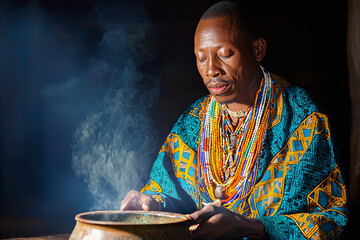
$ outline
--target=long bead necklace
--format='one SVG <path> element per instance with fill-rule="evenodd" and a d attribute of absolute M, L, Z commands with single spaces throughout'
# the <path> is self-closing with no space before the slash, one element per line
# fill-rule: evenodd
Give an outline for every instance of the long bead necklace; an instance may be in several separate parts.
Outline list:
<path fill-rule="evenodd" d="M 233 130 L 229 123 L 229 117 L 227 114 L 226 107 L 222 106 L 212 97 L 207 107 L 200 133 L 200 142 L 198 151 L 199 169 L 199 177 L 204 180 L 199 182 L 205 189 L 215 204 L 219 205 L 228 203 L 238 198 L 244 200 L 248 195 L 255 182 L 261 144 L 265 135 L 265 130 L 270 111 L 272 94 L 272 86 L 270 74 L 265 69 L 261 67 L 264 77 L 256 94 L 252 108 L 245 112 L 246 116 L 241 119 L 237 127 L 234 131 L 237 136 L 235 147 L 231 142 L 229 131 Z"/>

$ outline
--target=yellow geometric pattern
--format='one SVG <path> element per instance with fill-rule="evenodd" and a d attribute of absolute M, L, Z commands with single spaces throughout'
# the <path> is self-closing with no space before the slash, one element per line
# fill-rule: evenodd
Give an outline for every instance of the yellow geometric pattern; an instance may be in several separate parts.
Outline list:
<path fill-rule="evenodd" d="M 142 193 L 148 190 L 151 190 L 152 191 L 161 193 L 162 191 L 162 190 L 159 184 L 153 180 L 151 178 L 150 182 L 145 185 L 140 192 Z"/>
<path fill-rule="evenodd" d="M 339 239 L 339 238 L 341 234 L 341 230 L 334 221 L 323 216 L 319 214 L 299 213 L 300 214 L 296 214 L 286 215 L 286 216 L 294 220 L 298 227 L 306 238 L 307 239 L 318 240 L 323 239 L 321 240 L 330 239 Z M 321 225 L 326 224 L 330 223 L 334 226 L 336 226 L 334 230 L 332 230 L 327 234 L 326 235 L 322 229 L 321 230 Z"/>
<path fill-rule="evenodd" d="M 327 209 L 338 207 L 344 207 L 347 201 L 347 197 L 345 185 L 341 183 L 340 176 L 341 172 L 337 164 L 331 173 L 330 173 L 328 177 L 319 184 L 307 197 L 307 204 L 309 212 L 318 211 L 323 211 Z M 338 211 L 339 213 L 343 214 L 342 212 Z M 328 201 L 324 201 L 325 198 Z M 321 202 L 320 200 L 321 197 Z"/>
<path fill-rule="evenodd" d="M 202 119 L 203 116 L 206 109 L 206 107 L 210 99 L 210 96 L 209 96 L 201 102 L 199 106 L 196 107 L 189 112 L 189 114 L 197 118 Z"/>
<path fill-rule="evenodd" d="M 154 197 L 156 201 L 157 200 L 159 202 L 163 202 L 164 201 L 162 197 L 159 195 L 152 195 L 153 199 Z"/>
<path fill-rule="evenodd" d="M 284 148 L 277 154 L 275 156 L 269 166 L 265 171 L 260 181 L 255 186 L 248 200 L 250 202 L 241 206 L 239 212 L 242 214 L 250 215 L 252 218 L 259 217 L 259 212 L 265 212 L 265 215 L 270 216 L 274 215 L 278 209 L 283 198 L 285 183 L 285 178 L 292 165 L 297 164 L 305 153 L 314 138 L 314 134 L 320 134 L 328 140 L 330 132 L 329 130 L 327 117 L 323 114 L 314 112 L 303 121 L 290 138 Z"/>
<path fill-rule="evenodd" d="M 319 214 L 311 214 L 312 211 L 321 212 L 332 211 L 347 217 L 344 213 L 335 209 L 337 207 L 345 207 L 347 199 L 346 190 L 344 184 L 341 183 L 340 176 L 340 170 L 337 164 L 327 178 L 322 181 L 307 197 L 307 203 L 308 213 L 284 215 L 294 220 L 300 230 L 307 239 L 338 239 L 341 234 L 341 230 L 334 221 Z M 327 234 L 322 230 L 321 225 L 331 223 L 336 228 Z"/>
<path fill-rule="evenodd" d="M 171 133 L 168 137 L 164 145 L 169 146 L 164 149 L 171 159 L 174 170 L 175 176 L 184 180 L 193 187 L 196 188 L 197 184 L 196 182 L 197 176 L 197 162 L 196 153 L 182 141 L 178 135 Z"/>
<path fill-rule="evenodd" d="M 283 98 L 282 94 L 285 89 L 289 86 L 289 83 L 279 76 L 274 74 L 270 74 L 273 80 L 273 93 L 274 91 L 272 102 L 272 107 L 271 109 L 269 122 L 268 129 L 269 129 L 280 123 L 283 109 Z"/>

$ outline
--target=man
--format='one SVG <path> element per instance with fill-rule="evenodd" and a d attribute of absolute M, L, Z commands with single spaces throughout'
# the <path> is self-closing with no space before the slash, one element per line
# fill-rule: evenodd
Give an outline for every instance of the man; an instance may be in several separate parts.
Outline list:
<path fill-rule="evenodd" d="M 258 36 L 248 14 L 248 9 L 232 2 L 226 1 L 215 4 L 205 12 L 198 24 L 194 38 L 197 67 L 210 94 L 199 100 L 189 107 L 174 126 L 161 149 L 152 169 L 149 182 L 140 192 L 130 191 L 122 202 L 121 210 L 158 210 L 190 213 L 189 218 L 199 225 L 193 232 L 194 238 L 210 239 L 246 237 L 250 239 L 325 239 L 339 238 L 342 230 L 346 224 L 348 211 L 347 206 L 346 190 L 337 161 L 337 152 L 333 145 L 327 118 L 318 108 L 305 91 L 290 84 L 278 76 L 269 73 L 259 65 L 266 53 L 266 41 Z"/>

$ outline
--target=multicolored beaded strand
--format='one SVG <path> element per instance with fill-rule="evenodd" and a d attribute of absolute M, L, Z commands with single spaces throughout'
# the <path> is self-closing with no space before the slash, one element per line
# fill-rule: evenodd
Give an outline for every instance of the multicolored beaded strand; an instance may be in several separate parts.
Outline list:
<path fill-rule="evenodd" d="M 254 102 L 251 109 L 246 112 L 246 117 L 242 118 L 234 130 L 225 106 L 221 106 L 212 96 L 207 107 L 200 133 L 200 142 L 198 151 L 199 169 L 199 177 L 204 180 L 199 183 L 205 188 L 215 204 L 219 205 L 228 203 L 238 198 L 242 200 L 246 199 L 255 183 L 260 149 L 265 135 L 266 124 L 268 120 L 271 106 L 272 93 L 272 86 L 270 74 L 261 66 L 264 77 L 256 94 Z M 237 136 L 235 146 L 232 144 L 234 136 Z"/>

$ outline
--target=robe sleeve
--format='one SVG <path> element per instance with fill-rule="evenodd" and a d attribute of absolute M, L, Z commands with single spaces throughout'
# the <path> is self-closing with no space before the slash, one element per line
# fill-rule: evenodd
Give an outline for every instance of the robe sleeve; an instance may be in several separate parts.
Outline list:
<path fill-rule="evenodd" d="M 189 107 L 185 111 L 180 117 L 168 136 L 160 151 L 156 160 L 153 165 L 150 175 L 150 179 L 141 192 L 152 195 L 157 200 L 162 203 L 164 211 L 184 213 L 191 213 L 200 208 L 200 196 L 197 187 L 197 162 L 196 153 L 200 126 L 201 122 L 200 117 L 210 96 L 208 95 L 198 100 Z"/>
<path fill-rule="evenodd" d="M 178 136 L 170 134 L 161 149 L 156 160 L 153 165 L 152 170 L 150 174 L 150 179 L 141 192 L 152 196 L 162 204 L 163 211 L 183 213 L 190 213 L 196 210 L 196 205 L 193 199 L 184 191 L 184 187 L 180 185 L 179 180 L 175 175 L 179 171 L 175 171 L 173 162 L 178 156 L 174 156 L 181 153 L 172 151 L 176 146 L 171 146 L 175 142 L 170 140 Z M 182 154 L 185 152 L 181 152 Z"/>
<path fill-rule="evenodd" d="M 337 159 L 338 154 L 334 148 L 330 133 L 326 116 L 319 113 L 314 113 L 307 119 L 302 124 L 299 128 L 289 140 L 286 146 L 274 158 L 264 175 L 268 174 L 272 174 L 273 178 L 279 177 L 279 179 L 284 176 L 285 182 L 280 183 L 284 185 L 283 195 L 276 213 L 269 212 L 268 216 L 258 217 L 262 220 L 270 239 L 341 239 L 341 233 L 347 222 L 348 209 L 347 206 L 347 192 Z M 271 195 L 275 198 L 277 191 L 275 190 Z M 268 198 L 262 200 L 262 204 L 265 205 Z M 276 173 L 281 171 L 281 175 Z"/>
<path fill-rule="evenodd" d="M 341 239 L 341 233 L 346 224 L 348 210 L 345 204 L 347 199 L 344 199 L 345 189 L 343 185 L 337 178 L 340 173 L 338 167 L 336 166 L 326 179 L 314 189 L 307 199 L 307 202 L 310 203 L 309 210 L 305 212 L 278 215 L 260 218 L 262 221 L 271 240 L 272 239 Z"/>

